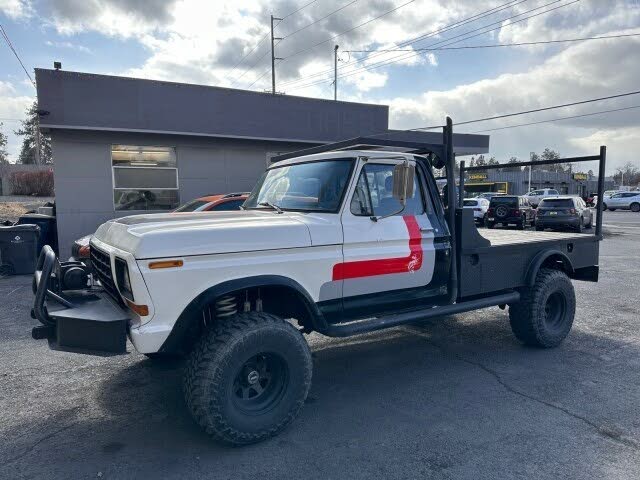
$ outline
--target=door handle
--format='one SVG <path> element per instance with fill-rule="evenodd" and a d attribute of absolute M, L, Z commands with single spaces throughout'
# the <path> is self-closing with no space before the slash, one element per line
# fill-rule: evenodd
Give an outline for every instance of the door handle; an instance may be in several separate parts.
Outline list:
<path fill-rule="evenodd" d="M 420 230 L 420 232 L 432 232 L 434 229 L 431 227 L 421 227 Z"/>

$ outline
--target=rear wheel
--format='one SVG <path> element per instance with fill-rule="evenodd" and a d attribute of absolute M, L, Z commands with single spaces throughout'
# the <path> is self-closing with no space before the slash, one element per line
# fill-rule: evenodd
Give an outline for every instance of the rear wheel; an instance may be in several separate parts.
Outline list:
<path fill-rule="evenodd" d="M 577 231 L 578 233 L 582 233 L 584 229 L 584 219 L 581 217 L 579 220 L 579 225 L 578 223 Z"/>
<path fill-rule="evenodd" d="M 640 212 L 640 203 L 632 203 L 630 206 L 631 211 L 636 212 Z"/>
<path fill-rule="evenodd" d="M 523 290 L 519 303 L 509 305 L 509 317 L 512 330 L 517 339 L 528 345 L 546 348 L 558 346 L 566 337 L 571 329 L 574 319 L 576 302 L 574 288 L 568 276 L 560 270 L 542 268 L 537 275 L 534 285 Z"/>
<path fill-rule="evenodd" d="M 608 208 L 606 203 L 603 203 L 603 211 L 606 211 Z"/>
<path fill-rule="evenodd" d="M 517 228 L 521 230 L 524 230 L 526 227 L 526 218 L 524 217 L 522 217 L 519 223 L 516 224 Z"/>
<path fill-rule="evenodd" d="M 233 445 L 254 443 L 276 435 L 293 421 L 301 409 L 310 388 L 312 372 L 312 363 L 310 350 L 302 334 L 289 323 L 273 315 L 261 312 L 249 312 L 222 319 L 204 334 L 189 358 L 184 381 L 184 392 L 187 405 L 197 423 L 216 440 Z"/>

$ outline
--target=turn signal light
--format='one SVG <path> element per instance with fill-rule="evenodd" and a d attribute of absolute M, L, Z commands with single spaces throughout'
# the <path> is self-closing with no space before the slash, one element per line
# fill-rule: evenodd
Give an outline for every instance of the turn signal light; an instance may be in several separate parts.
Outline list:
<path fill-rule="evenodd" d="M 165 261 L 158 261 L 150 262 L 148 265 L 149 268 L 152 269 L 175 268 L 183 266 L 183 260 L 167 260 Z"/>
<path fill-rule="evenodd" d="M 148 316 L 149 314 L 149 309 L 147 305 L 138 305 L 127 299 L 125 299 L 127 304 L 129 308 L 140 316 Z"/>

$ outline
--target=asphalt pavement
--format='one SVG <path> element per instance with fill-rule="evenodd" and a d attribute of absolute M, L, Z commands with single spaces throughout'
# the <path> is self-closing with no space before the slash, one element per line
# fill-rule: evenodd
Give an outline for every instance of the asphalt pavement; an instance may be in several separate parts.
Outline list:
<path fill-rule="evenodd" d="M 511 334 L 506 312 L 493 308 L 344 340 L 309 335 L 315 361 L 312 391 L 300 416 L 288 430 L 268 442 L 241 448 L 224 447 L 212 442 L 192 421 L 181 398 L 181 362 L 156 364 L 135 352 L 122 357 L 102 358 L 50 351 L 44 342 L 30 339 L 30 328 L 37 323 L 28 316 L 32 298 L 28 276 L 0 279 L 0 478 L 177 478 L 254 479 L 435 478 L 640 479 L 640 317 L 638 313 L 640 285 L 640 215 L 629 212 L 604 212 L 606 239 L 601 245 L 600 283 L 575 282 L 578 303 L 574 328 L 562 346 L 548 351 L 522 347 Z"/>

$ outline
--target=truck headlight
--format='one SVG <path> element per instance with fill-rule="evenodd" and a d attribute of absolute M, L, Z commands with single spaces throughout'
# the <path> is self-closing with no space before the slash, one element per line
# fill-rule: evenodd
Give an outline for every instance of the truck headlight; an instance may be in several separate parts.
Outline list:
<path fill-rule="evenodd" d="M 128 269 L 127 262 L 119 258 L 115 258 L 115 267 L 116 279 L 119 290 L 121 295 L 127 299 L 133 302 L 134 300 Z"/>

